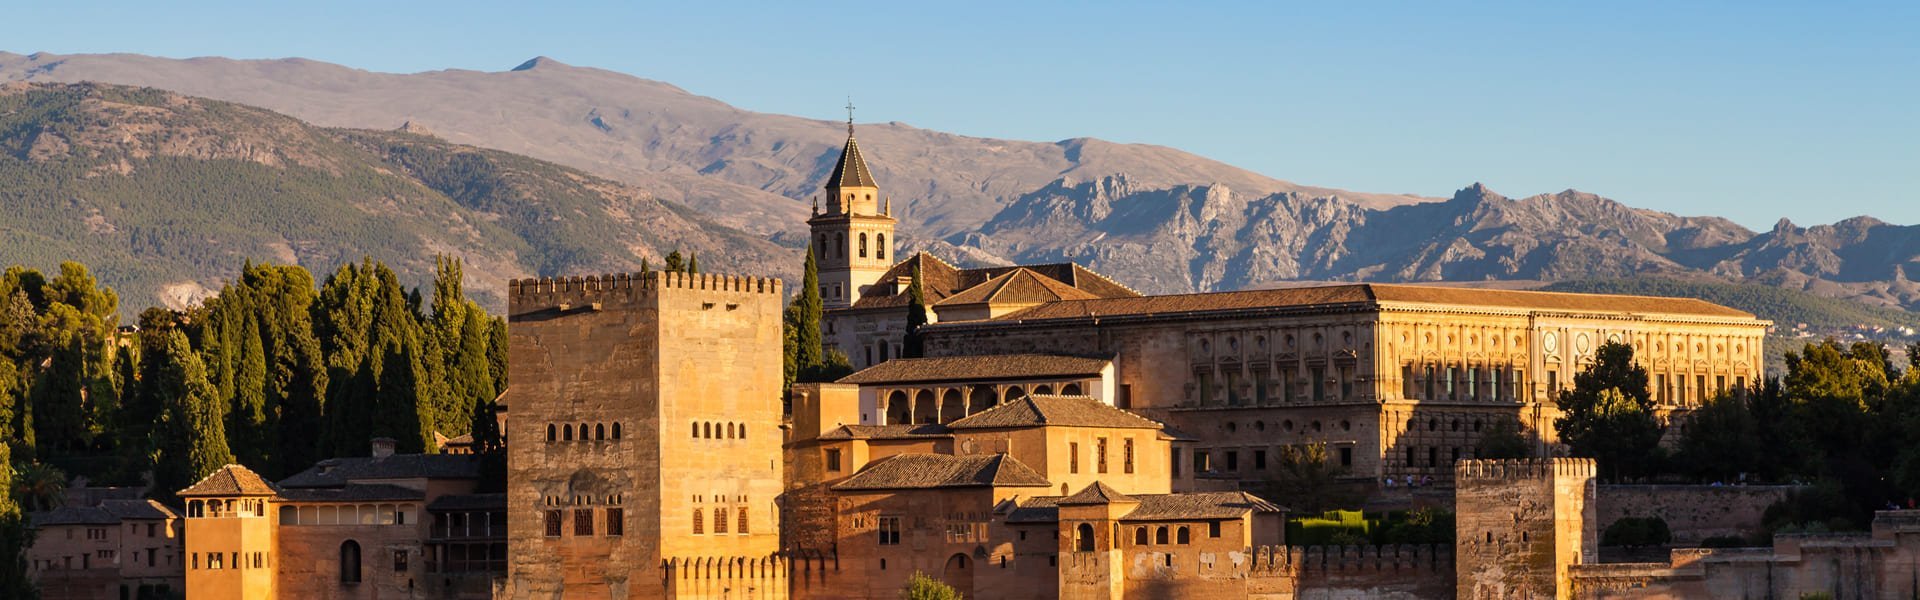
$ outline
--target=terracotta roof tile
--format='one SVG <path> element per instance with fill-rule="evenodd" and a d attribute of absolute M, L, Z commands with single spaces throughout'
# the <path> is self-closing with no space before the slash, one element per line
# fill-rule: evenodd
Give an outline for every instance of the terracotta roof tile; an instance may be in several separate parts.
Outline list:
<path fill-rule="evenodd" d="M 1046 487 L 1051 484 L 1036 471 L 1005 454 L 959 456 L 936 454 L 901 454 L 873 462 L 846 480 L 831 487 L 836 490 L 864 490 L 917 489 L 961 487 Z"/>
<path fill-rule="evenodd" d="M 1128 521 L 1206 520 L 1239 518 L 1250 512 L 1266 513 L 1287 512 L 1286 508 L 1244 492 L 1206 492 L 1196 493 L 1130 495 L 1139 504 L 1119 520 Z M 1051 496 L 1038 496 L 1019 502 L 1018 507 L 1006 512 L 1008 524 L 1058 522 L 1058 507 L 1062 504 L 1071 504 L 1069 497 Z"/>
<path fill-rule="evenodd" d="M 241 465 L 230 464 L 220 468 L 177 494 L 182 497 L 201 496 L 271 496 L 277 494 L 277 490 L 257 474 Z"/>
<path fill-rule="evenodd" d="M 338 488 L 289 488 L 282 490 L 281 496 L 284 500 L 292 502 L 332 502 L 402 500 L 420 501 L 425 499 L 424 491 L 412 488 L 388 484 L 349 484 Z"/>
<path fill-rule="evenodd" d="M 1044 279 L 1050 279 L 1100 298 L 1139 297 L 1139 293 L 1097 273 L 1073 263 L 1057 263 L 965 269 L 959 268 L 922 251 L 897 263 L 875 281 L 874 290 L 891 289 L 895 283 L 912 277 L 915 265 L 919 267 L 927 304 L 932 305 L 1018 269 L 1025 269 Z M 866 294 L 850 308 L 857 310 L 907 306 L 911 301 L 904 285 L 899 293 L 894 295 Z"/>
<path fill-rule="evenodd" d="M 994 318 L 999 321 L 1062 319 L 1101 316 L 1163 314 L 1342 305 L 1372 308 L 1387 304 L 1420 304 L 1453 305 L 1500 309 L 1677 315 L 1728 318 L 1753 318 L 1753 314 L 1696 299 L 1679 298 L 1482 289 L 1428 285 L 1376 284 L 1351 284 L 1343 285 L 1119 298 L 1055 301 Z"/>
<path fill-rule="evenodd" d="M 978 413 L 947 423 L 948 427 L 955 430 L 970 429 L 1015 428 L 1046 426 L 1161 429 L 1163 425 L 1155 421 L 1109 405 L 1089 396 L 1058 396 L 1036 395 L 1007 402 Z"/>
<path fill-rule="evenodd" d="M 821 434 L 817 439 L 824 440 L 882 440 L 950 437 L 951 431 L 943 425 L 935 424 L 862 425 L 856 424 L 841 426 Z"/>
<path fill-rule="evenodd" d="M 429 479 L 477 479 L 480 475 L 480 458 L 470 454 L 397 454 L 381 458 L 367 457 L 334 458 L 321 460 L 308 469 L 280 481 L 278 485 L 282 487 L 339 487 L 355 480 L 404 479 L 422 478 Z"/>
<path fill-rule="evenodd" d="M 941 306 L 988 303 L 999 304 L 1036 304 L 1049 301 L 1094 299 L 1100 297 L 1054 279 L 1040 275 L 1026 268 L 1016 268 L 1010 271 L 967 289 L 937 303 Z"/>
<path fill-rule="evenodd" d="M 1063 505 L 1099 505 L 1117 503 L 1126 503 L 1139 502 L 1135 498 L 1112 488 L 1103 482 L 1096 481 L 1092 484 L 1073 494 L 1059 499 L 1056 504 Z"/>
<path fill-rule="evenodd" d="M 1055 355 L 1016 354 L 1012 355 L 995 355 L 894 359 L 841 378 L 837 383 L 850 384 L 889 383 L 1084 376 L 1098 375 L 1110 364 L 1109 360 Z"/>

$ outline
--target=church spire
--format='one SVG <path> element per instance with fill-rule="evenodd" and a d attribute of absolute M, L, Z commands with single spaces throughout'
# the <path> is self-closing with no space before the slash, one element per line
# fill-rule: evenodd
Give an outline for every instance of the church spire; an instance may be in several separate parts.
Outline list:
<path fill-rule="evenodd" d="M 860 153 L 854 134 L 853 107 L 850 98 L 847 106 L 848 114 L 847 127 L 848 137 L 839 160 L 835 168 L 825 186 L 830 194 L 837 192 L 842 188 L 877 188 L 877 184 L 873 179 Z M 837 193 L 834 197 L 840 197 Z"/>

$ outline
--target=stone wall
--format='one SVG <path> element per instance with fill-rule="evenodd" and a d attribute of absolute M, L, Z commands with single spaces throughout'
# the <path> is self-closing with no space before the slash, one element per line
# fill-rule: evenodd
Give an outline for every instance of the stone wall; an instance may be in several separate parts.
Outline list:
<path fill-rule="evenodd" d="M 1542 459 L 1460 461 L 1456 467 L 1456 596 L 1463 599 L 1564 597 L 1567 593 L 1566 570 L 1571 565 L 1597 561 L 1597 534 L 1594 528 L 1594 462 L 1589 459 L 1556 458 Z"/>
<path fill-rule="evenodd" d="M 1920 511 L 1879 511 L 1870 534 L 1779 535 L 1771 548 L 1729 549 L 1676 548 L 1665 563 L 1618 563 L 1574 566 L 1570 571 L 1572 599 L 1641 598 L 1798 598 L 1821 592 L 1837 599 L 1920 598 Z"/>
<path fill-rule="evenodd" d="M 1797 487 L 1791 486 L 1629 485 L 1600 485 L 1597 494 L 1598 529 L 1602 531 L 1623 517 L 1660 517 L 1668 524 L 1675 545 L 1694 545 L 1709 537 L 1722 536 L 1751 537 L 1764 531 L 1761 523 L 1765 510 L 1774 503 L 1786 499 Z"/>

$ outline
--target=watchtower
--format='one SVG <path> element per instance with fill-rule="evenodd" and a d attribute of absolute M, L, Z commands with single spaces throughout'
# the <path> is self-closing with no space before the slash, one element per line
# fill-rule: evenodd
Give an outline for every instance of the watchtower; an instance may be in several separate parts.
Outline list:
<path fill-rule="evenodd" d="M 509 282 L 510 372 L 508 439 L 509 576 L 515 595 L 634 598 L 784 598 L 784 570 L 775 568 L 779 526 L 775 499 L 781 490 L 781 284 L 772 278 L 654 272 L 642 274 L 520 280 Z M 711 565 L 711 569 L 663 568 L 688 564 Z"/>
<path fill-rule="evenodd" d="M 824 186 L 825 210 L 816 201 L 813 216 L 808 220 L 824 306 L 831 309 L 851 306 L 891 267 L 892 245 L 896 221 L 891 216 L 890 200 L 882 195 L 862 156 L 856 140 L 849 106 L 848 137 L 835 168 Z"/>
<path fill-rule="evenodd" d="M 1522 598 L 1571 598 L 1569 566 L 1598 560 L 1598 536 L 1595 530 L 1595 465 L 1591 459 L 1555 458 L 1545 459 L 1465 460 L 1455 463 L 1456 552 L 1456 597 L 1463 600 Z"/>

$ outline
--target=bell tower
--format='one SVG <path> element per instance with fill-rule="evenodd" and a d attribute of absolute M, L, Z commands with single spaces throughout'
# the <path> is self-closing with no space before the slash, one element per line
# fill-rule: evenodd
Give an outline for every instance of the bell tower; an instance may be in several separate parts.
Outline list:
<path fill-rule="evenodd" d="M 893 241 L 895 221 L 890 215 L 890 199 L 882 196 L 861 154 L 855 138 L 852 116 L 853 105 L 848 102 L 848 137 L 838 161 L 824 187 L 825 211 L 816 198 L 812 216 L 809 220 L 812 248 L 817 263 L 823 304 L 827 308 L 843 308 L 856 303 L 893 263 Z"/>

